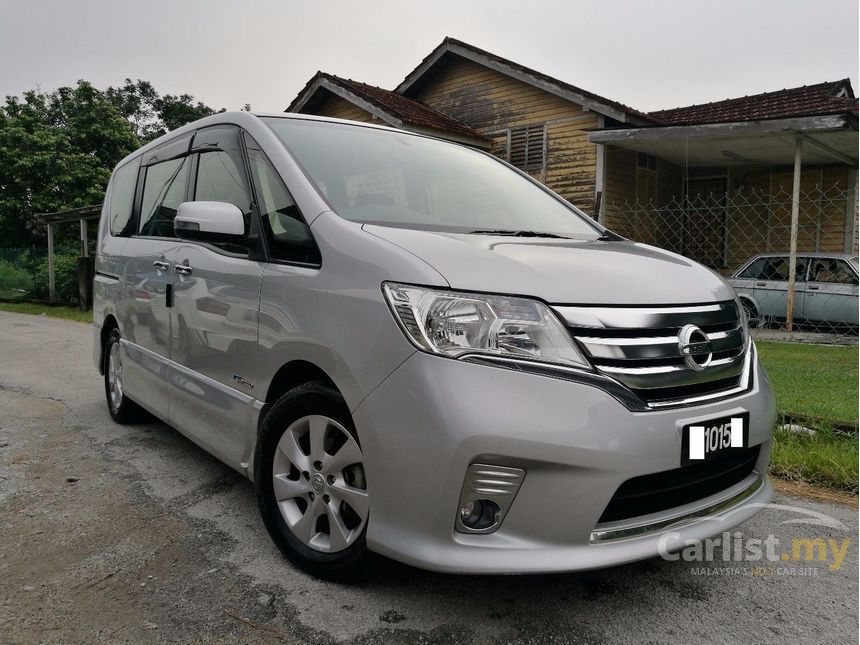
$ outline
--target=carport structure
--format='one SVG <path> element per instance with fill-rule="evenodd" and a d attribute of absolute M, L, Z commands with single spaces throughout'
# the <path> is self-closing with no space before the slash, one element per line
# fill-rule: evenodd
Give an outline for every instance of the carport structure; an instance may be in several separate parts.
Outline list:
<path fill-rule="evenodd" d="M 764 191 L 773 194 L 781 179 L 791 177 L 790 257 L 787 326 L 791 331 L 802 178 L 805 171 L 816 169 L 815 185 L 840 181 L 847 196 L 840 205 L 844 218 L 839 251 L 854 251 L 857 228 L 857 174 L 858 126 L 857 103 L 849 82 L 845 80 L 834 83 L 827 83 L 706 104 L 648 113 L 655 121 L 655 125 L 606 128 L 589 132 L 588 141 L 605 147 L 606 202 L 652 202 L 656 208 L 680 195 L 688 204 L 693 194 L 706 191 L 727 194 L 733 189 L 758 183 Z M 602 209 L 601 216 L 607 221 L 607 213 Z"/>
<path fill-rule="evenodd" d="M 88 273 L 82 267 L 90 265 L 88 243 L 88 221 L 98 221 L 101 215 L 102 205 L 97 204 L 50 213 L 36 214 L 36 220 L 46 226 L 47 235 L 48 253 L 49 301 L 56 302 L 54 250 L 54 227 L 62 224 L 78 222 L 80 229 L 80 255 L 78 265 L 78 274 L 79 290 L 82 283 L 86 281 L 87 276 L 81 276 L 81 272 Z M 81 298 L 81 308 L 86 308 L 87 298 Z M 90 282 L 92 278 L 92 271 L 88 271 Z"/>

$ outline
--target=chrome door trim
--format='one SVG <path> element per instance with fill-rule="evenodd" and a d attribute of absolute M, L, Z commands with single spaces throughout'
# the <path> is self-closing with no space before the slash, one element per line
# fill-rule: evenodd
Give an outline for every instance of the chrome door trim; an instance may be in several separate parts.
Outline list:
<path fill-rule="evenodd" d="M 241 403 L 247 405 L 254 405 L 258 403 L 257 399 L 207 376 L 203 374 L 190 369 L 170 359 L 151 351 L 121 337 L 120 342 L 122 345 L 132 347 L 132 348 L 170 368 L 202 382 L 208 386 L 234 398 Z"/>

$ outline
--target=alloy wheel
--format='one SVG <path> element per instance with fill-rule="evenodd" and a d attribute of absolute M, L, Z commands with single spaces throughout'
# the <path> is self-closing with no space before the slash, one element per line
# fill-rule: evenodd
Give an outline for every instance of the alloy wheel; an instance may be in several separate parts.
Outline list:
<path fill-rule="evenodd" d="M 369 502 L 360 446 L 350 432 L 334 419 L 320 415 L 310 415 L 298 419 L 287 428 L 278 443 L 274 456 L 272 475 L 274 493 L 281 515 L 292 532 L 304 545 L 321 552 L 334 553 L 347 549 L 360 536 L 368 518 Z"/>
<path fill-rule="evenodd" d="M 747 319 L 748 326 L 751 328 L 758 328 L 762 322 L 754 306 L 743 300 L 742 301 L 743 312 Z"/>
<path fill-rule="evenodd" d="M 108 357 L 107 375 L 108 379 L 108 389 L 111 409 L 117 411 L 122 403 L 123 392 L 122 379 L 122 368 L 118 342 L 113 342 Z"/>

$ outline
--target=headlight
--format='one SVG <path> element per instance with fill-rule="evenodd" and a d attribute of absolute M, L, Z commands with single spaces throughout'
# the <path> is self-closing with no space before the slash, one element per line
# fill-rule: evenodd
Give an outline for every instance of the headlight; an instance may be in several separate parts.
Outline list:
<path fill-rule="evenodd" d="M 590 369 L 589 365 L 562 324 L 547 306 L 538 301 L 515 297 L 445 291 L 386 282 L 383 286 L 384 294 L 407 336 L 421 350 L 456 358 L 476 355 L 556 364 L 571 367 Z"/>

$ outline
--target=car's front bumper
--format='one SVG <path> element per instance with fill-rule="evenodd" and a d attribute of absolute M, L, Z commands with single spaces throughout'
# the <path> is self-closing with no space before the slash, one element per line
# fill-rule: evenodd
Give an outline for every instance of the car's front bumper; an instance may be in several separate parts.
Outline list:
<path fill-rule="evenodd" d="M 766 473 L 775 413 L 774 400 L 766 374 L 756 361 L 751 391 L 730 400 L 677 409 L 634 413 L 599 388 L 563 380 L 417 353 L 410 357 L 353 412 L 363 450 L 372 509 L 367 538 L 370 549 L 410 564 L 439 571 L 471 573 L 556 572 L 609 566 L 657 555 L 661 530 L 669 526 L 683 538 L 698 539 L 718 534 L 753 516 L 773 495 Z M 636 476 L 680 468 L 681 428 L 688 423 L 744 412 L 750 412 L 749 445 L 762 445 L 753 475 L 728 489 L 697 502 L 634 520 L 632 524 L 654 523 L 654 531 L 625 533 L 624 539 L 597 540 L 599 518 L 620 484 Z M 525 469 L 524 481 L 499 530 L 485 536 L 455 532 L 455 518 L 466 468 L 477 462 Z M 698 517 L 703 509 L 715 509 L 718 519 Z"/>

